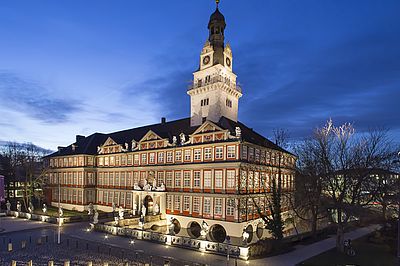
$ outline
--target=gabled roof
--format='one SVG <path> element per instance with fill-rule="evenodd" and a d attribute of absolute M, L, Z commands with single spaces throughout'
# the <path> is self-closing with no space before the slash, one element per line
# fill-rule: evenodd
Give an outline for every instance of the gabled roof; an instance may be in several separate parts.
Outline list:
<path fill-rule="evenodd" d="M 97 154 L 97 147 L 102 145 L 108 138 L 110 138 L 119 144 L 129 143 L 133 140 L 138 141 L 142 139 L 150 130 L 152 131 L 162 138 L 167 138 L 172 141 L 173 136 L 177 136 L 179 142 L 179 134 L 184 133 L 185 135 L 189 135 L 195 132 L 200 126 L 196 126 L 192 127 L 190 124 L 190 117 L 182 119 L 140 127 L 106 134 L 100 133 L 95 133 L 85 138 L 81 138 L 75 143 L 63 148 L 59 151 L 45 157 L 84 154 L 93 155 Z M 221 128 L 235 133 L 235 127 L 240 127 L 241 131 L 242 140 L 265 147 L 285 152 L 290 154 L 290 152 L 286 151 L 269 140 L 246 126 L 242 123 L 233 121 L 225 117 L 221 117 L 218 123 L 214 123 Z M 73 144 L 75 148 L 73 151 Z"/>

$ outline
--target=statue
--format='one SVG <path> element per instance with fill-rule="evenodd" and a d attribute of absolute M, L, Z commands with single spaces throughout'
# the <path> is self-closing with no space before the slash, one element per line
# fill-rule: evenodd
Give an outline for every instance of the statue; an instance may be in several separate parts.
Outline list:
<path fill-rule="evenodd" d="M 137 205 L 135 201 L 133 204 L 133 215 L 136 215 L 137 209 Z"/>
<path fill-rule="evenodd" d="M 120 206 L 119 209 L 118 213 L 119 211 L 119 218 L 120 220 L 124 219 L 124 210 L 122 206 Z"/>
<path fill-rule="evenodd" d="M 143 190 L 148 191 L 150 191 L 152 188 L 153 187 L 149 184 L 148 183 L 147 179 L 144 179 L 144 183 Z"/>
<path fill-rule="evenodd" d="M 114 213 L 116 210 L 116 205 L 113 201 L 112 206 L 112 212 Z"/>
<path fill-rule="evenodd" d="M 180 140 L 182 146 L 186 141 L 186 137 L 184 133 L 181 133 L 180 136 Z"/>
<path fill-rule="evenodd" d="M 209 230 L 209 227 L 207 223 L 203 220 L 202 223 L 201 228 L 202 228 L 200 232 L 201 236 L 204 237 L 206 236 Z"/>
<path fill-rule="evenodd" d="M 101 147 L 99 146 L 97 146 L 97 153 L 100 153 L 101 151 Z"/>
<path fill-rule="evenodd" d="M 30 214 L 31 213 L 32 214 L 34 210 L 34 206 L 33 206 L 32 202 L 29 202 L 28 210 Z"/>
<path fill-rule="evenodd" d="M 138 183 L 135 182 L 134 185 L 134 190 L 141 190 L 141 188 L 138 184 Z"/>
<path fill-rule="evenodd" d="M 248 237 L 249 239 L 249 233 L 245 230 L 247 229 L 243 229 L 242 235 L 242 239 L 244 243 L 247 243 Z"/>
<path fill-rule="evenodd" d="M 131 148 L 132 152 L 136 147 L 136 141 L 134 140 L 132 140 L 131 145 L 132 143 Z"/>
<path fill-rule="evenodd" d="M 17 202 L 17 206 L 16 204 L 17 212 L 21 212 L 21 204 L 18 200 Z"/>
<path fill-rule="evenodd" d="M 91 202 L 88 206 L 88 215 L 92 215 L 93 214 L 93 210 L 94 208 L 92 203 Z"/>
<path fill-rule="evenodd" d="M 126 141 L 125 143 L 125 150 L 128 151 L 129 149 L 129 145 Z"/>
<path fill-rule="evenodd" d="M 160 210 L 160 208 L 158 204 L 156 202 L 153 207 L 153 214 L 155 215 L 159 214 Z"/>
<path fill-rule="evenodd" d="M 157 182 L 155 178 L 154 178 L 152 182 L 152 188 L 156 188 L 157 186 Z"/>
<path fill-rule="evenodd" d="M 94 212 L 93 221 L 93 223 L 96 224 L 98 223 L 98 215 L 99 215 L 96 209 Z"/>
<path fill-rule="evenodd" d="M 47 205 L 44 203 L 42 206 L 42 211 L 45 215 L 47 212 Z"/>
<path fill-rule="evenodd" d="M 156 191 L 165 191 L 165 187 L 164 183 L 160 183 L 162 184 L 160 186 L 155 188 Z"/>
<path fill-rule="evenodd" d="M 174 235 L 175 234 L 175 230 L 174 230 L 175 228 L 174 219 L 175 218 L 171 217 L 169 223 L 169 233 L 170 235 Z"/>
<path fill-rule="evenodd" d="M 146 216 L 146 212 L 147 210 L 145 206 L 143 205 L 142 204 L 141 213 L 142 216 Z"/>
<path fill-rule="evenodd" d="M 64 216 L 63 215 L 63 211 L 62 207 L 59 207 L 59 208 L 58 212 L 60 217 Z"/>
<path fill-rule="evenodd" d="M 237 138 L 241 138 L 241 131 L 240 127 L 235 127 L 235 134 Z"/>
<path fill-rule="evenodd" d="M 10 212 L 11 210 L 11 202 L 10 204 L 9 200 L 7 200 L 6 207 L 7 208 L 7 212 Z"/>
<path fill-rule="evenodd" d="M 172 140 L 172 144 L 175 145 L 177 144 L 177 137 L 175 136 L 173 136 Z"/>

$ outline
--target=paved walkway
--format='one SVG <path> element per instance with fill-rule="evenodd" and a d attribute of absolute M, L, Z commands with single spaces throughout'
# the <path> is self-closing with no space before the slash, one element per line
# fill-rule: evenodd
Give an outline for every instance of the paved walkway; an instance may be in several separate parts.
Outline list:
<path fill-rule="evenodd" d="M 142 250 L 145 254 L 166 257 L 171 257 L 178 260 L 182 260 L 193 263 L 212 265 L 235 265 L 235 261 L 231 258 L 227 264 L 226 257 L 213 254 L 205 254 L 195 251 L 158 244 L 142 240 L 136 240 L 134 245 L 129 244 L 130 238 L 109 235 L 106 239 L 104 233 L 98 232 L 86 232 L 85 230 L 88 226 L 88 222 L 80 222 L 82 223 L 68 224 L 62 227 L 63 238 L 69 236 L 112 246 L 128 249 L 133 251 Z M 337 239 L 333 236 L 329 238 L 309 245 L 300 245 L 296 246 L 294 251 L 277 256 L 254 260 L 247 262 L 240 260 L 236 261 L 238 266 L 253 265 L 257 266 L 266 265 L 272 266 L 276 265 L 283 266 L 295 265 L 309 258 L 335 247 Z M 17 228 L 24 230 L 30 229 L 40 225 L 44 226 L 48 225 L 20 219 L 5 218 L 8 220 L 3 225 L 7 224 L 8 233 Z M 356 239 L 372 232 L 379 228 L 378 224 L 367 227 L 358 229 L 345 234 L 345 239 Z M 29 235 L 50 235 L 51 240 L 51 234 L 55 235 L 56 226 L 52 227 L 42 228 L 38 230 L 29 231 Z M 28 234 L 21 232 L 12 233 L 14 239 L 26 238 Z M 10 235 L 5 233 L 3 237 Z"/>
<path fill-rule="evenodd" d="M 266 265 L 270 266 L 279 265 L 296 265 L 305 260 L 312 257 L 329 250 L 336 246 L 336 235 L 331 237 L 309 245 L 300 245 L 296 246 L 294 251 L 284 254 L 272 257 L 256 260 L 251 260 L 251 265 Z M 380 228 L 380 225 L 371 225 L 371 226 L 360 228 L 350 232 L 346 233 L 344 239 L 356 239 L 368 234 Z"/>

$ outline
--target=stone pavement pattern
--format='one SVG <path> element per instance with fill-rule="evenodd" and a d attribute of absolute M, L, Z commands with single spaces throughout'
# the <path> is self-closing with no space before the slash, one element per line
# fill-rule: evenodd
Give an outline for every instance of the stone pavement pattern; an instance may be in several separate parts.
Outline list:
<path fill-rule="evenodd" d="M 226 257 L 218 255 L 205 253 L 158 244 L 147 241 L 135 240 L 134 245 L 130 245 L 130 238 L 109 235 L 106 239 L 104 233 L 98 232 L 85 232 L 89 224 L 84 223 L 68 224 L 62 227 L 62 239 L 69 238 L 79 239 L 82 241 L 91 241 L 112 247 L 115 249 L 121 248 L 128 249 L 127 254 L 131 250 L 132 254 L 138 251 L 148 256 L 151 255 L 165 258 L 170 257 L 178 260 L 186 261 L 192 265 L 200 264 L 215 265 L 235 265 L 235 260 L 231 258 L 227 264 Z M 336 242 L 335 235 L 329 238 L 306 246 L 300 245 L 296 246 L 294 251 L 277 256 L 253 260 L 246 262 L 241 260 L 237 260 L 237 266 L 253 265 L 257 266 L 266 265 L 284 265 L 295 265 L 309 258 L 335 247 Z M 37 231 L 38 226 L 34 222 L 21 220 L 17 221 L 18 225 L 13 224 L 15 219 L 8 221 L 2 225 L 12 223 L 11 228 L 20 226 L 29 232 L 12 233 L 13 238 L 20 240 L 30 234 L 34 234 L 36 237 L 44 234 L 49 235 L 51 239 L 51 233 L 55 238 L 56 226 L 53 225 L 43 224 L 41 229 Z M 345 238 L 355 239 L 374 231 L 379 228 L 378 224 L 367 227 L 358 229 L 345 234 Z M 0 233 L 0 237 L 9 234 Z M 13 219 L 11 218 L 1 218 L 4 219 Z M 7 232 L 11 232 L 10 228 Z"/>

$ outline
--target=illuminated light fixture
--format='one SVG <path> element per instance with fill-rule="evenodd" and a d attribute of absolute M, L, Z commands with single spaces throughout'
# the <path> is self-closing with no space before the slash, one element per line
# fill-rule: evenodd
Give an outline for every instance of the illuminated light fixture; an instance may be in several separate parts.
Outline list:
<path fill-rule="evenodd" d="M 105 235 L 104 238 L 107 239 L 108 239 L 108 235 Z"/>

